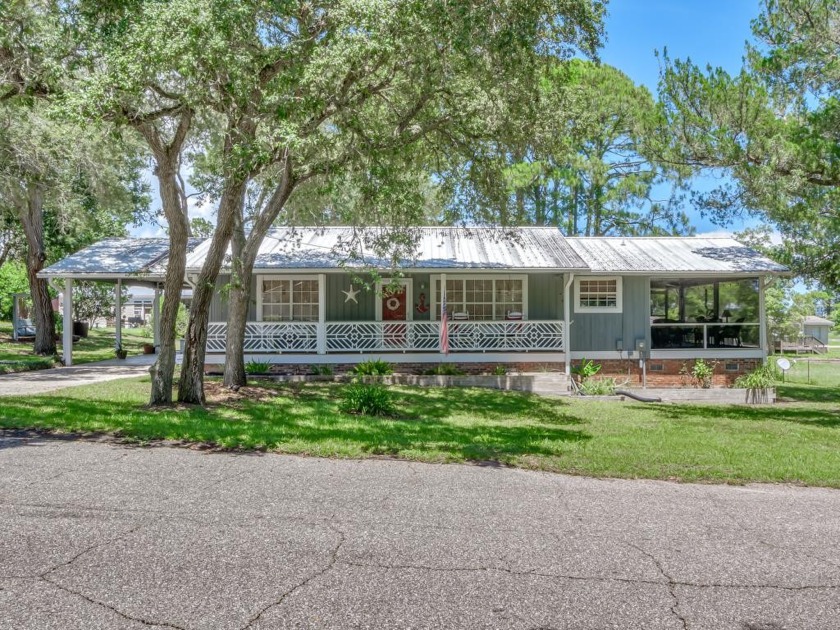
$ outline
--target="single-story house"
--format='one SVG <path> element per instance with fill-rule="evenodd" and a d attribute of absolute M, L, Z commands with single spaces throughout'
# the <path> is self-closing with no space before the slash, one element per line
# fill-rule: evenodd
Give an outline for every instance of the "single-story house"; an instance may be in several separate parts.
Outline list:
<path fill-rule="evenodd" d="M 774 277 L 789 273 L 786 268 L 731 239 L 688 237 L 566 237 L 556 228 L 482 228 L 430 227 L 418 228 L 415 254 L 402 261 L 393 275 L 391 262 L 361 250 L 349 256 L 350 243 L 359 243 L 351 227 L 304 228 L 277 228 L 265 238 L 256 260 L 245 344 L 247 360 L 269 361 L 284 370 L 309 370 L 313 364 L 347 365 L 378 357 L 412 370 L 440 362 L 457 363 L 466 371 L 483 371 L 501 363 L 514 369 L 563 371 L 584 358 L 601 362 L 605 373 L 637 375 L 643 370 L 652 381 L 675 379 L 687 360 L 702 358 L 719 362 L 719 373 L 733 376 L 752 368 L 768 354 L 763 290 Z M 158 292 L 165 270 L 167 239 L 107 239 L 72 255 L 44 270 L 41 275 L 63 285 L 65 297 L 72 299 L 72 280 L 94 279 L 146 284 Z M 223 268 L 210 311 L 206 364 L 224 364 L 227 306 L 223 286 L 229 282 L 229 268 Z M 194 284 L 210 245 L 209 240 L 191 242 L 184 286 Z M 445 294 L 447 335 L 441 335 L 441 301 Z"/>
<path fill-rule="evenodd" d="M 834 326 L 834 322 L 828 319 L 816 316 L 807 316 L 803 319 L 802 326 L 802 333 L 804 337 L 812 337 L 824 345 L 828 345 L 829 341 L 829 333 Z"/>

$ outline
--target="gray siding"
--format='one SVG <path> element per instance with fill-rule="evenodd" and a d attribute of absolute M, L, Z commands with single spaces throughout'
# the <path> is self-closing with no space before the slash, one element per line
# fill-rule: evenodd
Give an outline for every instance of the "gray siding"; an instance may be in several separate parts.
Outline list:
<path fill-rule="evenodd" d="M 572 307 L 573 313 L 570 334 L 570 351 L 616 351 L 618 339 L 622 341 L 624 350 L 634 350 L 637 339 L 645 339 L 646 348 L 650 348 L 650 283 L 648 277 L 625 276 L 623 280 L 623 313 L 578 313 L 574 311 L 574 293 Z"/>
<path fill-rule="evenodd" d="M 563 298 L 564 276 L 560 274 L 528 274 L 528 318 L 534 320 L 563 320 Z"/>
<path fill-rule="evenodd" d="M 327 274 L 326 279 L 326 321 L 371 321 L 375 319 L 375 291 L 354 280 L 350 274 Z M 345 301 L 347 297 L 343 292 L 348 290 L 351 284 L 355 290 L 359 291 L 356 297 L 358 303 L 351 301 Z"/>
<path fill-rule="evenodd" d="M 830 326 L 805 325 L 803 333 L 807 336 L 812 336 L 816 338 L 824 344 L 828 344 Z"/>

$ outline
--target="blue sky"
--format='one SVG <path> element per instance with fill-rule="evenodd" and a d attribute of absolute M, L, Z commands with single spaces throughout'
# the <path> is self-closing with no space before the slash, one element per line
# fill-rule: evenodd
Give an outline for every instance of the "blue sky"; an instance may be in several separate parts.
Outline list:
<path fill-rule="evenodd" d="M 659 69 L 659 64 L 654 52 L 666 48 L 672 58 L 690 58 L 702 67 L 708 63 L 734 73 L 740 69 L 746 41 L 750 38 L 750 22 L 759 14 L 759 0 L 611 0 L 608 7 L 609 13 L 606 22 L 607 41 L 600 54 L 602 61 L 620 69 L 637 83 L 644 85 L 656 95 Z M 698 233 L 732 232 L 746 227 L 744 223 L 738 222 L 722 228 L 697 214 L 691 216 Z M 130 230 L 134 235 L 155 236 L 163 234 L 162 227 L 154 225 L 147 225 Z M 194 206 L 191 202 L 191 215 L 214 219 L 213 208 Z M 159 205 L 156 182 L 151 177 L 155 204 Z M 711 187 L 712 181 L 699 181 L 698 186 Z"/>
<path fill-rule="evenodd" d="M 620 69 L 634 81 L 647 87 L 656 95 L 659 75 L 659 63 L 654 53 L 667 48 L 670 58 L 689 59 L 704 68 L 708 64 L 721 67 L 731 73 L 737 73 L 741 67 L 746 43 L 751 37 L 750 23 L 760 12 L 759 0 L 610 0 L 606 22 L 607 42 L 601 53 L 601 60 Z M 688 213 L 699 233 L 736 231 L 755 224 L 756 220 L 736 221 L 722 229 L 698 213 Z M 712 177 L 697 181 L 697 188 L 711 188 L 714 183 Z"/>

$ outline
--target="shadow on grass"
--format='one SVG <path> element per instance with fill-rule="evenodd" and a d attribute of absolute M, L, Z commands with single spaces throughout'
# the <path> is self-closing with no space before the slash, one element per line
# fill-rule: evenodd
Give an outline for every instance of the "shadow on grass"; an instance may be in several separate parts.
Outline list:
<path fill-rule="evenodd" d="M 492 460 L 507 462 L 524 455 L 554 457 L 562 454 L 563 444 L 591 439 L 587 433 L 568 427 L 581 422 L 562 413 L 562 403 L 534 396 L 470 390 L 395 390 L 395 401 L 402 415 L 397 419 L 346 415 L 337 410 L 340 385 L 292 389 L 277 387 L 278 397 L 265 400 L 240 400 L 234 405 L 219 404 L 212 407 L 150 410 L 129 402 L 54 396 L 29 400 L 7 399 L 0 411 L 0 427 L 23 429 L 52 429 L 76 433 L 93 432 L 112 433 L 142 441 L 162 439 L 204 442 L 229 448 L 269 448 L 287 452 L 345 456 L 387 455 L 440 460 Z"/>
<path fill-rule="evenodd" d="M 840 392 L 837 388 L 799 384 L 789 384 L 780 384 L 776 386 L 777 391 L 777 395 L 781 398 L 798 402 L 833 403 L 840 403 Z"/>
<path fill-rule="evenodd" d="M 779 403 L 770 406 L 716 405 L 712 406 L 684 405 L 651 408 L 658 416 L 672 420 L 700 422 L 720 419 L 751 422 L 780 422 L 795 423 L 809 426 L 831 428 L 840 428 L 840 409 L 818 408 L 785 403 Z M 818 402 L 826 402 L 821 398 Z"/>

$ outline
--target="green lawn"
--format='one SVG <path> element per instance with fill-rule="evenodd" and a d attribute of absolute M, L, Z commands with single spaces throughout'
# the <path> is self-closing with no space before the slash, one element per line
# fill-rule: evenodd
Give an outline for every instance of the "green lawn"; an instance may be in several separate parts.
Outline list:
<path fill-rule="evenodd" d="M 49 429 L 65 432 L 106 432 L 143 442 L 162 439 L 208 443 L 227 448 L 258 449 L 319 456 L 356 458 L 386 456 L 433 462 L 488 461 L 527 468 L 594 476 L 728 482 L 787 482 L 840 487 L 840 404 L 834 388 L 822 386 L 786 385 L 779 388 L 781 396 L 798 400 L 764 407 L 641 404 L 549 399 L 526 394 L 474 389 L 446 389 L 394 388 L 400 414 L 396 419 L 353 416 L 339 411 L 342 384 L 265 385 L 204 408 L 152 410 L 143 407 L 149 392 L 148 378 L 112 382 L 65 390 L 36 397 L 1 399 L 0 427 Z"/>
<path fill-rule="evenodd" d="M 7 321 L 0 321 L 0 374 L 10 372 L 51 367 L 55 364 L 51 358 L 40 357 L 32 353 L 32 343 L 16 343 L 12 341 L 12 323 Z M 75 365 L 114 358 L 114 338 L 115 332 L 113 328 L 92 328 L 88 338 L 83 338 L 74 344 L 73 359 Z M 124 328 L 122 332 L 123 345 L 130 356 L 142 353 L 142 344 L 151 340 L 141 335 L 142 329 Z M 59 356 L 61 353 L 61 341 L 58 345 Z"/>
<path fill-rule="evenodd" d="M 791 368 L 785 375 L 784 379 L 786 383 L 805 384 L 815 385 L 833 389 L 840 392 L 840 359 L 826 360 L 822 354 L 819 358 L 803 356 L 795 357 L 788 357 L 791 362 Z"/>

